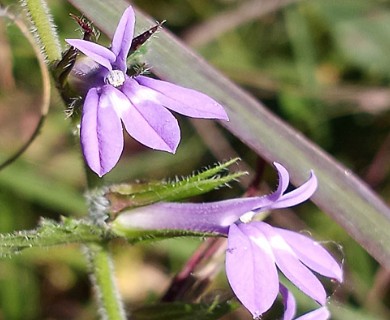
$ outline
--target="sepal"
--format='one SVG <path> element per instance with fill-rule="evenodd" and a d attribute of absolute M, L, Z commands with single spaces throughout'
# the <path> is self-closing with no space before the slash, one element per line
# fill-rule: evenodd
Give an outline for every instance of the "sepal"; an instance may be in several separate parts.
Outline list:
<path fill-rule="evenodd" d="M 162 201 L 167 202 L 178 201 L 209 192 L 215 189 L 226 186 L 230 183 L 246 173 L 241 171 L 230 173 L 227 170 L 228 167 L 236 163 L 240 159 L 236 158 L 193 174 L 187 177 L 183 177 L 165 181 L 156 181 L 127 184 L 113 185 L 109 187 L 106 196 L 109 200 L 111 204 L 109 211 L 112 219 L 114 218 L 124 210 L 147 205 Z"/>

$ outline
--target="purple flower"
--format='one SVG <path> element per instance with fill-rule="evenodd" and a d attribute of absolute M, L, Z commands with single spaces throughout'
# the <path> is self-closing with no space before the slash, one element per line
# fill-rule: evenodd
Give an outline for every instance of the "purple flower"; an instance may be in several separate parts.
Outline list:
<path fill-rule="evenodd" d="M 147 230 L 157 229 L 178 230 L 188 230 L 228 235 L 228 247 L 226 253 L 226 272 L 229 283 L 237 297 L 241 302 L 252 314 L 254 318 L 259 317 L 271 307 L 278 295 L 280 288 L 279 283 L 278 270 L 282 272 L 294 285 L 322 306 L 325 305 L 327 296 L 324 287 L 312 271 L 322 275 L 342 282 L 342 270 L 333 257 L 317 242 L 302 234 L 274 227 L 264 222 L 252 220 L 257 214 L 271 209 L 291 207 L 305 201 L 313 194 L 317 187 L 317 180 L 313 172 L 308 181 L 293 191 L 285 193 L 289 183 L 289 175 L 287 171 L 282 165 L 275 163 L 279 177 L 279 186 L 275 192 L 267 196 L 227 200 L 218 202 L 198 204 L 190 203 L 159 203 L 130 210 L 120 215 L 114 223 L 114 229 L 132 229 L 137 228 Z M 285 319 L 292 319 L 296 308 L 288 307 L 286 311 Z M 309 318 L 314 313 L 309 313 L 305 319 L 326 319 L 325 317 Z M 316 312 L 324 316 L 326 308 L 320 309 Z M 292 301 L 290 296 L 286 301 Z"/>
<path fill-rule="evenodd" d="M 132 43 L 135 20 L 134 10 L 130 6 L 124 12 L 113 37 L 110 49 L 88 41 L 76 39 L 69 39 L 65 41 L 82 52 L 96 63 L 92 74 L 83 74 L 83 66 L 78 68 L 80 78 L 84 77 L 91 85 L 86 95 L 82 112 L 81 127 L 81 143 L 84 156 L 89 167 L 100 176 L 110 171 L 117 163 L 123 150 L 123 144 L 122 121 L 126 130 L 132 137 L 148 147 L 174 153 L 180 141 L 180 130 L 176 119 L 166 108 L 190 117 L 229 120 L 222 106 L 209 97 L 199 92 L 162 81 L 140 75 L 131 77 L 126 74 L 127 69 L 126 60 Z M 90 71 L 91 63 L 84 66 Z"/>

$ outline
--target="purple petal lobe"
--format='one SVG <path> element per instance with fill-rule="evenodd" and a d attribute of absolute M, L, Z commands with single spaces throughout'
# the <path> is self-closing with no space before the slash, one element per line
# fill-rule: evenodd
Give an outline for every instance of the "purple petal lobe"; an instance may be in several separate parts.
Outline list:
<path fill-rule="evenodd" d="M 125 72 L 127 68 L 126 65 L 126 59 L 131 46 L 134 30 L 135 21 L 135 17 L 134 12 L 130 5 L 124 12 L 120 20 L 113 37 L 111 50 L 115 54 L 117 58 L 115 62 L 115 66 L 119 69 Z"/>
<path fill-rule="evenodd" d="M 283 194 L 286 190 L 289 184 L 289 174 L 285 167 L 278 163 L 274 162 L 274 166 L 275 166 L 278 172 L 278 178 L 279 176 L 278 183 L 278 188 L 271 194 L 268 197 L 272 202 L 277 201 Z"/>
<path fill-rule="evenodd" d="M 100 174 L 100 165 L 99 146 L 97 134 L 97 115 L 99 104 L 99 96 L 96 89 L 92 87 L 88 92 L 85 99 L 82 112 L 81 127 L 80 137 L 82 149 L 85 159 L 89 167 L 96 173 Z"/>
<path fill-rule="evenodd" d="M 289 175 L 287 170 L 281 165 L 275 162 L 274 164 L 278 172 L 279 182 L 277 190 L 269 195 L 263 197 L 263 201 L 259 207 L 252 209 L 256 212 L 261 212 L 267 210 L 273 209 L 290 207 L 298 204 L 308 199 L 315 191 L 317 187 L 317 178 L 312 171 L 309 180 L 298 188 L 286 194 L 283 194 L 286 190 L 289 184 Z"/>
<path fill-rule="evenodd" d="M 277 296 L 279 287 L 278 276 L 272 252 L 267 240 L 262 233 L 257 230 L 250 225 L 242 224 L 237 226 L 234 224 L 229 228 L 228 241 L 228 248 L 226 254 L 226 273 L 231 287 L 237 297 L 241 302 L 252 314 L 255 319 L 271 307 Z"/>
<path fill-rule="evenodd" d="M 308 181 L 307 181 L 302 185 L 296 189 L 286 194 L 281 197 L 273 204 L 268 209 L 284 208 L 293 206 L 301 203 L 305 201 L 311 197 L 314 193 L 318 186 L 318 182 L 316 177 L 313 171 L 311 171 L 311 175 Z"/>
<path fill-rule="evenodd" d="M 123 148 L 123 134 L 120 120 L 111 105 L 110 98 L 110 93 L 106 91 L 111 86 L 104 86 L 100 95 L 94 87 L 89 91 L 85 99 L 81 123 L 81 142 L 83 151 L 86 161 L 90 168 L 100 176 L 102 176 L 113 168 L 118 161 Z"/>
<path fill-rule="evenodd" d="M 277 231 L 284 239 L 294 251 L 297 256 L 301 262 L 311 269 L 320 274 L 327 277 L 336 279 L 337 281 L 342 282 L 343 280 L 343 273 L 342 269 L 335 259 L 317 242 L 306 236 L 298 233 L 283 229 L 275 228 Z"/>
<path fill-rule="evenodd" d="M 149 230 L 154 229 L 192 230 L 194 231 L 227 234 L 230 225 L 236 221 L 245 213 L 249 211 L 260 202 L 259 198 L 246 198 L 236 199 L 207 203 L 158 203 L 125 211 L 115 221 L 123 227 L 131 229 L 138 228 Z"/>
<path fill-rule="evenodd" d="M 215 119 L 228 120 L 228 117 L 223 107 L 213 99 L 204 94 L 197 91 L 179 86 L 171 83 L 142 76 L 138 76 L 136 79 L 140 85 L 150 88 L 153 91 L 156 98 L 161 104 L 167 108 L 179 113 L 190 117 L 199 118 Z"/>
<path fill-rule="evenodd" d="M 128 79 L 123 86 L 122 91 L 128 98 L 132 105 L 131 107 L 121 111 L 121 117 L 127 132 L 135 139 L 150 148 L 167 151 L 173 153 L 175 152 L 180 140 L 180 129 L 174 116 L 166 109 L 162 106 L 150 100 L 145 100 L 142 95 L 142 92 L 138 90 L 139 85 L 133 79 Z"/>
<path fill-rule="evenodd" d="M 326 306 L 324 306 L 317 309 L 299 317 L 300 318 L 296 318 L 296 320 L 326 320 L 330 319 L 331 314 L 330 313 Z"/>
<path fill-rule="evenodd" d="M 279 289 L 283 299 L 284 311 L 283 320 L 291 320 L 294 318 L 296 311 L 296 302 L 295 298 L 291 292 L 284 286 L 281 283 Z"/>
<path fill-rule="evenodd" d="M 251 224 L 264 234 L 268 240 L 272 248 L 275 258 L 277 266 L 289 280 L 303 292 L 322 305 L 326 304 L 326 293 L 322 284 L 308 268 L 300 262 L 294 251 L 277 231 L 267 224 L 262 222 L 252 222 Z"/>
<path fill-rule="evenodd" d="M 106 48 L 95 43 L 83 40 L 77 39 L 66 39 L 65 41 L 72 46 L 76 48 L 95 61 L 109 70 L 112 70 L 112 64 L 116 58 L 115 54 L 110 50 Z"/>

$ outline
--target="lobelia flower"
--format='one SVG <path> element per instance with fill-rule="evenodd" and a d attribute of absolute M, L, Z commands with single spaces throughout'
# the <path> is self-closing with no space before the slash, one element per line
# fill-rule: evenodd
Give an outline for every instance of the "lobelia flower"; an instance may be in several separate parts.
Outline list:
<path fill-rule="evenodd" d="M 134 139 L 151 148 L 175 153 L 180 140 L 180 131 L 177 120 L 166 108 L 190 117 L 229 120 L 222 106 L 214 100 L 206 95 L 191 89 L 181 87 L 171 83 L 150 78 L 140 75 L 131 77 L 126 74 L 127 70 L 126 59 L 132 44 L 135 20 L 134 10 L 130 7 L 124 11 L 113 37 L 111 47 L 106 48 L 95 43 L 78 39 L 66 39 L 67 43 L 79 50 L 92 60 L 78 65 L 73 73 L 90 85 L 86 94 L 82 113 L 80 138 L 84 156 L 89 167 L 100 176 L 110 171 L 117 163 L 123 150 L 123 144 L 122 121 L 126 130 Z"/>
<path fill-rule="evenodd" d="M 262 221 L 251 221 L 259 213 L 273 209 L 290 207 L 298 204 L 308 199 L 313 194 L 317 187 L 317 179 L 313 172 L 307 182 L 291 192 L 285 193 L 289 183 L 289 175 L 286 169 L 278 163 L 274 163 L 279 175 L 279 184 L 276 191 L 267 196 L 235 199 L 209 203 L 158 203 L 125 211 L 114 221 L 113 228 L 119 231 L 133 229 L 156 230 L 187 230 L 226 235 L 228 239 L 228 247 L 226 251 L 226 272 L 229 283 L 234 293 L 241 302 L 252 314 L 255 319 L 271 308 L 280 291 L 284 299 L 286 308 L 284 320 L 292 320 L 295 313 L 295 301 L 286 289 L 281 289 L 279 282 L 278 269 L 299 289 L 318 303 L 322 307 L 304 316 L 299 319 L 327 319 L 329 313 L 325 306 L 327 297 L 324 287 L 311 270 L 326 277 L 342 282 L 342 269 L 332 256 L 317 242 L 302 234 L 274 227 Z"/>

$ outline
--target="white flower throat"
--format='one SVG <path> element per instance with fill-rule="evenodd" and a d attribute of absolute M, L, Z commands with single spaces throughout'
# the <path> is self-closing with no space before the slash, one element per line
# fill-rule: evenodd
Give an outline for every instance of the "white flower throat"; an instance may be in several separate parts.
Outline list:
<path fill-rule="evenodd" d="M 255 212 L 251 211 L 248 212 L 242 215 L 239 219 L 242 223 L 247 223 L 251 222 L 255 214 Z"/>
<path fill-rule="evenodd" d="M 106 78 L 106 82 L 111 85 L 115 87 L 118 87 L 122 85 L 125 81 L 125 74 L 120 70 L 111 70 L 107 76 Z"/>

